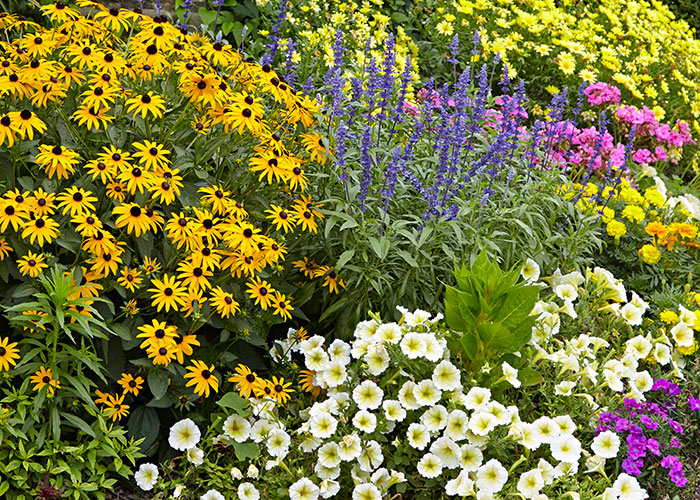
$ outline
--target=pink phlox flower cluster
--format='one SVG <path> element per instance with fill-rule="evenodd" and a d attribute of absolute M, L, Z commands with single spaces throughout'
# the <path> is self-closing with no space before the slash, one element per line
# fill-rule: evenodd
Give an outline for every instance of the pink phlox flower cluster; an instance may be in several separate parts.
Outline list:
<path fill-rule="evenodd" d="M 618 87 L 601 82 L 598 82 L 587 87 L 584 92 L 587 97 L 588 103 L 592 106 L 606 104 L 618 105 L 620 102 L 621 93 Z"/>

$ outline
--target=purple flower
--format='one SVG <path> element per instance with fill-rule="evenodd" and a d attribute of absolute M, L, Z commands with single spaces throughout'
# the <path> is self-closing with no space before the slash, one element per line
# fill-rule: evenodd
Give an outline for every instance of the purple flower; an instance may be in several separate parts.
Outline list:
<path fill-rule="evenodd" d="M 652 418 L 646 415 L 642 415 L 639 418 L 643 425 L 647 428 L 652 430 L 656 430 L 658 428 L 659 424 L 651 419 Z"/>
<path fill-rule="evenodd" d="M 660 456 L 661 454 L 659 442 L 656 439 L 650 438 L 647 441 L 647 450 L 649 450 L 652 454 L 656 456 Z"/>
<path fill-rule="evenodd" d="M 681 434 L 683 434 L 683 429 L 681 425 L 673 419 L 669 419 L 668 422 L 669 425 L 674 432 Z"/>
<path fill-rule="evenodd" d="M 689 406 L 691 410 L 696 411 L 700 411 L 700 398 L 693 398 L 692 395 L 689 399 Z"/>
<path fill-rule="evenodd" d="M 679 440 L 675 437 L 671 439 L 669 443 L 669 447 L 676 449 L 681 447 Z"/>
<path fill-rule="evenodd" d="M 622 461 L 622 467 L 627 474 L 634 476 L 639 476 L 641 473 L 640 465 L 641 467 L 643 465 L 643 461 L 639 460 L 631 459 L 633 458 L 629 457 Z"/>

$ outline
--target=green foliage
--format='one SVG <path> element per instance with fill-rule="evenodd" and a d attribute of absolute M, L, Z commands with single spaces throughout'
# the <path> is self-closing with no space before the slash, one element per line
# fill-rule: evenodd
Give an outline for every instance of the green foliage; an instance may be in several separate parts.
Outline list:
<path fill-rule="evenodd" d="M 475 372 L 487 361 L 495 361 L 503 354 L 519 352 L 531 338 L 531 332 L 536 320 L 530 313 L 538 299 L 539 287 L 518 282 L 520 275 L 520 268 L 514 268 L 504 273 L 496 262 L 488 259 L 486 252 L 482 251 L 469 269 L 464 265 L 455 272 L 457 287 L 447 286 L 445 300 L 445 316 L 448 326 L 460 334 L 450 339 L 454 352 L 460 352 L 465 366 Z"/>

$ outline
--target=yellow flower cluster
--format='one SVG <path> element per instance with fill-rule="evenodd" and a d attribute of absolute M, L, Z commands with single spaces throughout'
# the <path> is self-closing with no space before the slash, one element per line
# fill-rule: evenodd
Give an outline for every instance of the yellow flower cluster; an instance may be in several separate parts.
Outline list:
<path fill-rule="evenodd" d="M 418 48 L 411 38 L 400 25 L 394 29 L 390 17 L 380 13 L 383 0 L 364 0 L 356 1 L 334 0 L 304 0 L 294 3 L 288 18 L 299 30 L 299 36 L 316 56 L 324 60 L 326 67 L 330 68 L 334 66 L 333 45 L 336 30 L 341 30 L 344 35 L 345 56 L 347 60 L 368 62 L 373 56 L 379 65 L 384 61 L 384 47 L 390 34 L 395 32 L 396 69 L 398 73 L 403 73 L 408 55 L 410 55 L 413 81 L 418 83 Z M 316 16 L 324 16 L 329 22 L 316 25 L 309 21 Z M 369 39 L 368 54 L 365 55 L 365 44 Z M 408 94 L 412 95 L 412 89 L 408 88 Z"/>
<path fill-rule="evenodd" d="M 471 40 L 471 35 L 479 29 L 482 44 L 487 54 L 500 53 L 501 59 L 514 66 L 512 73 L 537 69 L 538 74 L 545 72 L 554 78 L 553 83 L 576 89 L 582 81 L 615 83 L 627 90 L 626 101 L 676 111 L 676 118 L 688 119 L 700 117 L 700 102 L 697 97 L 697 82 L 700 75 L 700 45 L 684 20 L 678 20 L 662 2 L 655 0 L 602 0 L 595 2 L 532 0 L 525 2 L 509 0 L 456 0 L 450 7 L 437 10 L 433 17 L 438 36 L 449 37 L 456 31 L 462 40 Z M 693 127 L 700 130 L 696 120 Z"/>
<path fill-rule="evenodd" d="M 641 192 L 633 187 L 629 179 L 624 179 L 617 188 L 606 187 L 601 191 L 593 182 L 584 186 L 578 183 L 570 183 L 560 187 L 559 192 L 567 199 L 572 200 L 578 192 L 584 195 L 577 198 L 576 207 L 581 211 L 599 214 L 608 234 L 617 241 L 628 233 L 628 223 L 643 238 L 651 237 L 651 242 L 641 246 L 638 253 L 643 262 L 650 265 L 656 264 L 661 260 L 663 248 L 669 252 L 681 247 L 694 250 L 700 249 L 700 205 L 694 208 L 695 200 L 687 196 L 671 197 L 661 179 L 656 178 L 656 184 Z M 596 200 L 609 200 L 602 206 Z M 618 211 L 622 217 L 617 219 Z"/>

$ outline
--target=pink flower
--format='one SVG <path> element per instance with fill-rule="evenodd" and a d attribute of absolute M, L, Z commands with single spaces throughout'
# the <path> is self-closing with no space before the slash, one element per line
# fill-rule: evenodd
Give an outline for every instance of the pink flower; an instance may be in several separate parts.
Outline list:
<path fill-rule="evenodd" d="M 617 105 L 620 101 L 620 90 L 616 87 L 602 82 L 598 82 L 587 87 L 584 92 L 587 97 L 589 104 L 593 106 L 594 105 L 610 104 Z"/>
<path fill-rule="evenodd" d="M 642 148 L 635 151 L 633 155 L 632 160 L 637 163 L 644 164 L 649 164 L 653 162 L 653 157 L 650 151 L 647 149 Z"/>

